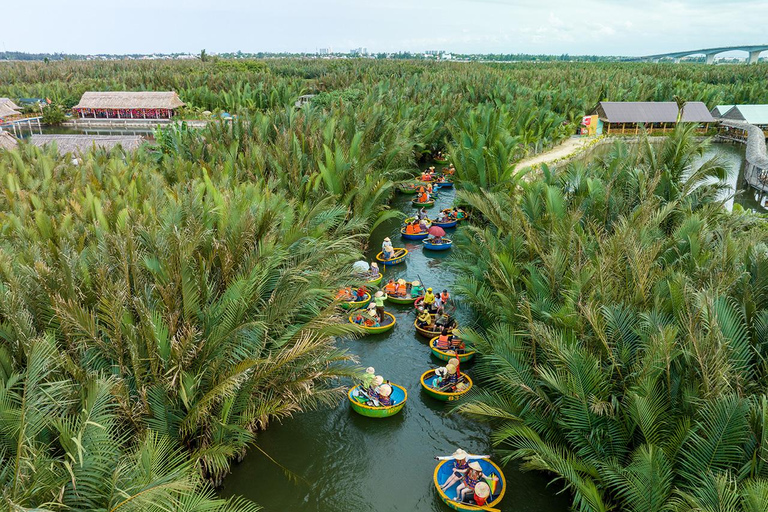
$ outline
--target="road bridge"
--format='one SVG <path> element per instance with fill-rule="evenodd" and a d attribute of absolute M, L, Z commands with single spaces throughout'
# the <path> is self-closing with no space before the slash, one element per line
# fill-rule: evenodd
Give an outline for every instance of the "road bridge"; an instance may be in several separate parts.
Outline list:
<path fill-rule="evenodd" d="M 721 53 L 733 51 L 743 51 L 748 53 L 748 64 L 753 64 L 758 62 L 759 57 L 762 52 L 768 50 L 768 45 L 747 45 L 745 46 L 732 46 L 711 48 L 668 53 L 644 56 L 639 58 L 641 60 L 647 60 L 656 61 L 665 58 L 670 58 L 675 60 L 676 62 L 683 57 L 698 55 L 705 55 L 707 64 L 713 64 L 715 56 Z"/>

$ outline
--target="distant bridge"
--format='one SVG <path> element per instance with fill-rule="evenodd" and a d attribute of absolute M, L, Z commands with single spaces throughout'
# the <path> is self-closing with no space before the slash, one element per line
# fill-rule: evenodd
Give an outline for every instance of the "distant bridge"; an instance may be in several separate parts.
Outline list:
<path fill-rule="evenodd" d="M 753 64 L 758 62 L 759 57 L 762 52 L 768 50 L 768 45 L 753 45 L 751 46 L 739 46 L 721 47 L 704 49 L 669 53 L 645 56 L 638 59 L 641 60 L 650 60 L 655 61 L 664 58 L 672 58 L 677 62 L 680 58 L 695 55 L 705 55 L 707 64 L 713 64 L 715 56 L 721 53 L 732 51 L 743 51 L 748 53 L 748 64 Z"/>

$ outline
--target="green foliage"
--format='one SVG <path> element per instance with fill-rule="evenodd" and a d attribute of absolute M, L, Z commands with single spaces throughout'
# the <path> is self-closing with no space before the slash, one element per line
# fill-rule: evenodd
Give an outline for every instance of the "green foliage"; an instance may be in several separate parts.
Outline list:
<path fill-rule="evenodd" d="M 495 423 L 494 441 L 507 459 L 520 459 L 525 468 L 546 471 L 562 482 L 572 494 L 575 511 L 753 510 L 768 484 L 765 464 L 767 357 L 763 319 L 768 315 L 763 270 L 768 264 L 768 231 L 760 218 L 743 212 L 730 214 L 722 209 L 722 167 L 716 159 L 695 164 L 704 148 L 691 129 L 679 128 L 661 144 L 641 144 L 633 149 L 618 141 L 605 158 L 587 165 L 573 164 L 533 182 L 518 181 L 514 190 L 458 192 L 482 221 L 457 235 L 461 291 L 484 321 L 482 329 L 465 335 L 482 354 L 477 372 L 487 386 L 458 408 L 463 413 Z"/>
<path fill-rule="evenodd" d="M 66 120 L 66 115 L 64 110 L 61 105 L 55 104 L 49 104 L 42 109 L 42 122 L 47 125 L 54 126 L 58 125 L 62 123 Z"/>

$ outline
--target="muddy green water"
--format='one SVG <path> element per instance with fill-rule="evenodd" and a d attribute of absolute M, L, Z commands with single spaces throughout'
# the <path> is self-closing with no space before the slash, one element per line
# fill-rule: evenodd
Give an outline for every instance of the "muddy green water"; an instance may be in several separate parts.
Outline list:
<path fill-rule="evenodd" d="M 488 427 L 454 414 L 446 415 L 448 405 L 430 398 L 421 389 L 419 378 L 424 371 L 438 366 L 439 361 L 432 357 L 426 341 L 415 333 L 413 307 L 387 304 L 387 310 L 395 314 L 397 322 L 391 333 L 351 340 L 340 340 L 340 344 L 357 356 L 362 366 L 375 366 L 377 373 L 408 389 L 408 400 L 401 414 L 385 419 L 366 418 L 354 413 L 345 399 L 334 409 L 300 414 L 280 424 L 273 424 L 257 438 L 259 447 L 299 477 L 298 483 L 291 481 L 282 470 L 256 450 L 251 450 L 243 462 L 234 466 L 221 491 L 224 496 L 241 495 L 260 503 L 266 512 L 422 512 L 442 512 L 450 510 L 438 497 L 432 482 L 435 455 L 448 454 L 460 446 L 471 453 L 491 454 Z M 422 281 L 428 286 L 451 289 L 455 276 L 445 263 L 453 250 L 442 252 L 423 251 L 420 242 L 405 242 L 399 235 L 400 222 L 394 221 L 380 227 L 371 236 L 369 260 L 377 253 L 384 237 L 390 236 L 396 247 L 406 246 L 410 251 L 405 264 L 387 268 L 384 275 Z M 569 497 L 557 494 L 557 487 L 547 487 L 548 480 L 541 474 L 520 472 L 510 464 L 504 469 L 508 486 L 500 509 L 506 512 L 563 512 L 568 509 Z M 430 215 L 453 204 L 454 191 L 443 191 Z M 392 207 L 410 214 L 414 212 L 409 196 L 398 195 Z M 457 315 L 461 323 L 472 322 L 469 313 L 459 311 Z M 472 375 L 472 364 L 464 364 L 461 369 Z"/>

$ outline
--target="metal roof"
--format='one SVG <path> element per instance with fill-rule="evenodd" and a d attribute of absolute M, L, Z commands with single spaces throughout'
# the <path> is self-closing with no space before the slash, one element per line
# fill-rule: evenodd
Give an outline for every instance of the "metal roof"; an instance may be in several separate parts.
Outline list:
<path fill-rule="evenodd" d="M 676 123 L 678 115 L 678 108 L 676 102 L 600 102 L 601 118 L 610 123 Z M 716 122 L 703 102 L 686 102 L 683 112 L 683 122 L 691 122 L 702 123 Z"/>
<path fill-rule="evenodd" d="M 749 105 L 736 105 L 723 114 L 722 118 L 743 121 L 749 124 L 756 125 L 768 125 L 768 105 L 758 105 L 753 104 Z"/>
<path fill-rule="evenodd" d="M 713 117 L 717 118 L 721 117 L 732 108 L 735 106 L 733 105 L 718 105 L 709 112 L 711 113 Z"/>

